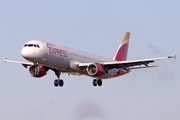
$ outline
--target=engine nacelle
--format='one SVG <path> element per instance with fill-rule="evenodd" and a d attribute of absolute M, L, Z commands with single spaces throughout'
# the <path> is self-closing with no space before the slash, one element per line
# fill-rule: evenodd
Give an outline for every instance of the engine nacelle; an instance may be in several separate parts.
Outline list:
<path fill-rule="evenodd" d="M 47 70 L 42 66 L 39 65 L 37 66 L 34 65 L 30 67 L 29 70 L 31 76 L 36 77 L 42 77 L 47 74 Z"/>
<path fill-rule="evenodd" d="M 86 69 L 88 74 L 92 76 L 97 77 L 101 76 L 105 74 L 105 70 L 104 70 L 103 66 L 96 64 L 91 64 L 86 68 L 88 69 Z"/>

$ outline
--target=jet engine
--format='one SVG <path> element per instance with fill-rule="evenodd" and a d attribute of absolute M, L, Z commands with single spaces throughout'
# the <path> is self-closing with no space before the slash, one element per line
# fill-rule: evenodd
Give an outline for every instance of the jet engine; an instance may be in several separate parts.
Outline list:
<path fill-rule="evenodd" d="M 48 69 L 45 68 L 45 67 L 38 65 L 32 65 L 34 66 L 30 66 L 29 71 L 31 76 L 36 77 L 42 77 L 47 74 Z"/>
<path fill-rule="evenodd" d="M 102 66 L 98 64 L 91 64 L 86 68 L 88 69 L 86 69 L 88 74 L 92 76 L 97 77 L 101 76 L 105 74 L 105 70 L 104 70 L 103 66 Z"/>

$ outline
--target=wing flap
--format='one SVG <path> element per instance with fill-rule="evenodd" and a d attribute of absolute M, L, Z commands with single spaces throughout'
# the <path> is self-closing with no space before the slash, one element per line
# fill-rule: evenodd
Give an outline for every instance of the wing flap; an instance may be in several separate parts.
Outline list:
<path fill-rule="evenodd" d="M 129 70 L 135 69 L 139 69 L 146 68 L 159 67 L 157 66 L 149 66 L 147 67 L 139 67 L 129 68 Z"/>

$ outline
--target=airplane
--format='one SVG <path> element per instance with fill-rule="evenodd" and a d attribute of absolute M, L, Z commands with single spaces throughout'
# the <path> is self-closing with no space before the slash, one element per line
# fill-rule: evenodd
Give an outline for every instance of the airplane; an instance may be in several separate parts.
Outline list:
<path fill-rule="evenodd" d="M 171 58 L 176 58 L 176 54 L 175 56 L 171 56 L 155 58 L 148 59 L 132 60 L 125 60 L 127 59 L 128 47 L 130 36 L 130 32 L 125 32 L 124 36 L 116 53 L 113 59 L 111 59 L 92 54 L 81 51 L 66 47 L 39 40 L 32 40 L 26 43 L 22 49 L 21 52 L 22 57 L 28 61 L 30 62 L 24 62 L 6 59 L 6 58 L 2 61 L 9 62 L 18 63 L 22 64 L 25 68 L 29 67 L 29 72 L 32 77 L 40 78 L 46 75 L 48 70 L 53 70 L 58 79 L 54 80 L 54 85 L 55 87 L 60 86 L 61 88 L 64 84 L 64 83 L 62 79 L 60 79 L 60 75 L 61 73 L 65 73 L 75 75 L 85 75 L 93 78 L 93 86 L 101 86 L 102 84 L 102 80 L 112 78 L 118 77 L 124 75 L 128 73 L 133 69 L 139 69 L 143 68 L 158 67 L 156 66 L 149 66 L 148 64 L 153 62 L 157 60 L 161 60 Z M 140 65 L 145 65 L 141 68 Z"/>

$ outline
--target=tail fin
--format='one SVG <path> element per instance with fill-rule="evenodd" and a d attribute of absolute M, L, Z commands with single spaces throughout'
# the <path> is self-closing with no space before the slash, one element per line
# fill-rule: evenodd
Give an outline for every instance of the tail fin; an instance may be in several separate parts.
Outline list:
<path fill-rule="evenodd" d="M 113 59 L 117 61 L 126 61 L 127 57 L 128 49 L 129 42 L 130 34 L 131 33 L 127 32 L 124 34 L 124 36 L 121 42 L 116 54 L 114 58 Z"/>

